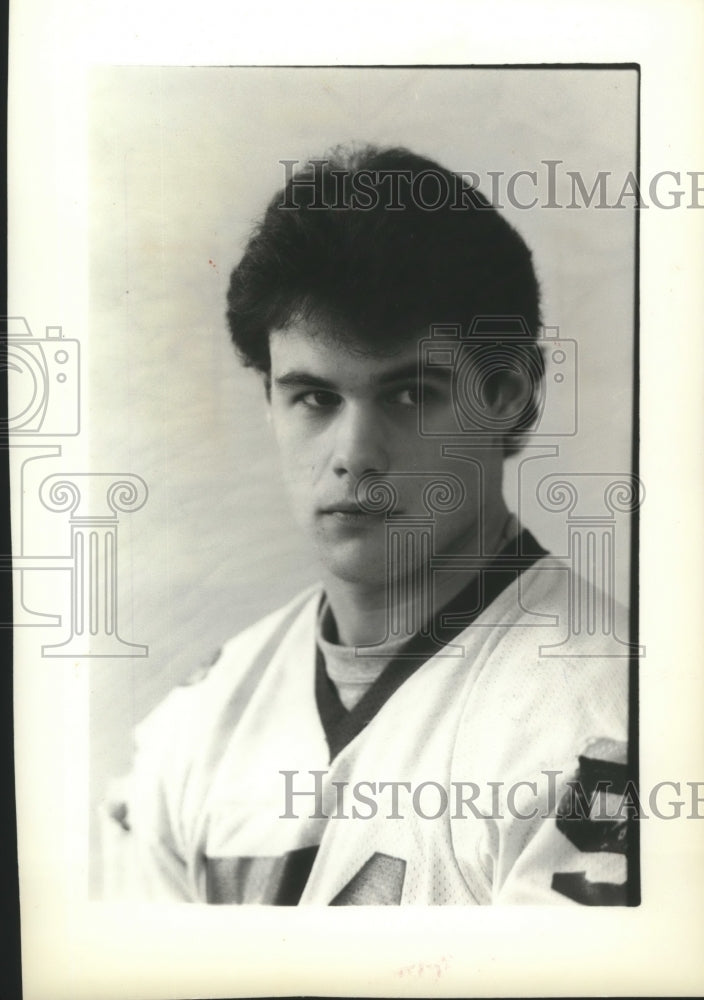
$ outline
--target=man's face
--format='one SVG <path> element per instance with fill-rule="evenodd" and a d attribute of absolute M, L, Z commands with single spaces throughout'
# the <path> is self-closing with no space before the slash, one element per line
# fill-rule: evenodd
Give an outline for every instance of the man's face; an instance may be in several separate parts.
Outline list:
<path fill-rule="evenodd" d="M 482 447 L 460 442 L 463 458 L 449 458 L 441 455 L 442 437 L 419 434 L 418 345 L 423 333 L 411 337 L 395 354 L 370 354 L 354 339 L 353 331 L 328 320 L 301 320 L 271 334 L 271 417 L 281 455 L 284 480 L 298 524 L 313 541 L 326 571 L 339 579 L 369 587 L 383 586 L 387 577 L 385 513 L 366 513 L 360 509 L 355 487 L 366 473 L 388 476 L 399 496 L 393 515 L 426 515 L 423 487 L 449 473 L 460 479 L 466 497 L 455 511 L 434 514 L 435 553 L 477 552 L 481 524 L 487 539 L 505 515 L 501 494 L 502 449 L 498 439 Z M 431 368 L 423 372 L 423 427 L 456 428 L 452 400 L 452 370 Z"/>

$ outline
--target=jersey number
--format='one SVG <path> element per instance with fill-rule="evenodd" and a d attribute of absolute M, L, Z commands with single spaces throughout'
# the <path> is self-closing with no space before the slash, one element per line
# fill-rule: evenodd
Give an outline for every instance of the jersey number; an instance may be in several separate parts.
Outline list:
<path fill-rule="evenodd" d="M 580 756 L 577 776 L 559 803 L 557 811 L 557 827 L 579 851 L 587 853 L 608 852 L 628 856 L 629 826 L 632 816 L 623 816 L 623 796 L 627 794 L 628 782 L 627 764 L 616 761 Z M 628 883 L 593 882 L 587 879 L 585 872 L 554 873 L 551 888 L 578 903 L 589 905 L 628 905 Z M 621 804 L 616 818 L 593 818 L 592 813 L 594 804 L 602 793 L 621 798 Z M 628 810 L 634 809 L 630 804 Z"/>

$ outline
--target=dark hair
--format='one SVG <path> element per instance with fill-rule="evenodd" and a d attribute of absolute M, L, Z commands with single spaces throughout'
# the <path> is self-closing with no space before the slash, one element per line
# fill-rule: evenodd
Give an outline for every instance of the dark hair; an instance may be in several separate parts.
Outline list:
<path fill-rule="evenodd" d="M 357 152 L 338 148 L 293 174 L 293 161 L 283 161 L 289 171 L 286 186 L 274 196 L 230 278 L 227 318 L 233 341 L 244 363 L 266 374 L 270 370 L 269 332 L 286 327 L 295 317 L 318 315 L 338 316 L 352 326 L 360 343 L 380 353 L 432 324 L 459 324 L 465 331 L 477 316 L 522 316 L 542 375 L 542 356 L 536 343 L 539 321 L 539 290 L 528 247 L 518 233 L 463 177 L 405 149 L 366 147 Z M 529 424 L 523 411 L 520 430 Z M 507 439 L 507 453 L 515 449 Z"/>

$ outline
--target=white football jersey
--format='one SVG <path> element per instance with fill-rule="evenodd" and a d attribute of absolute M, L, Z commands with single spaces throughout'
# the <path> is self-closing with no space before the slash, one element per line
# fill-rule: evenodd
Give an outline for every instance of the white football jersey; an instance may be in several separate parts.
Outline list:
<path fill-rule="evenodd" d="M 559 654 L 566 621 L 567 569 L 560 561 L 544 556 L 506 587 L 472 624 L 414 670 L 341 749 L 331 752 L 316 692 L 316 622 L 322 591 L 312 589 L 228 642 L 214 666 L 197 682 L 175 689 L 139 727 L 125 827 L 138 859 L 137 887 L 155 897 L 219 903 L 332 904 L 487 904 L 491 903 L 616 904 L 628 903 L 627 821 L 605 810 L 625 789 L 629 666 L 626 657 L 576 656 L 574 635 L 567 656 Z"/>

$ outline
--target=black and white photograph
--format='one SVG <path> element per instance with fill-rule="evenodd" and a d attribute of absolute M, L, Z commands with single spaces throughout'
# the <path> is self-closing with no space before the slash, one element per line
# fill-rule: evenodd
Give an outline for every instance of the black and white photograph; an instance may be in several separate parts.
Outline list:
<path fill-rule="evenodd" d="M 94 794 L 100 812 L 101 891 L 203 903 L 367 905 L 532 903 L 622 905 L 638 902 L 637 859 L 628 838 L 628 803 L 593 818 L 595 786 L 612 805 L 636 776 L 628 756 L 629 664 L 638 651 L 627 607 L 634 580 L 629 544 L 640 493 L 633 467 L 637 76 L 634 67 L 588 69 L 119 68 L 96 74 L 91 111 L 91 316 L 97 330 L 91 425 L 130 488 L 149 497 L 130 515 L 130 620 L 123 619 L 121 535 L 115 548 L 116 628 L 95 619 L 91 719 Z M 521 123 L 526 102 L 540 111 Z"/>
<path fill-rule="evenodd" d="M 258 995 L 274 987 L 242 978 L 272 931 L 284 955 L 318 923 L 327 936 L 366 924 L 383 953 L 384 929 L 452 927 L 450 940 L 491 935 L 558 925 L 589 941 L 650 919 L 663 891 L 663 869 L 653 864 L 677 819 L 694 828 L 704 808 L 696 760 L 675 773 L 651 709 L 665 680 L 651 596 L 653 547 L 647 509 L 662 510 L 651 457 L 653 361 L 645 305 L 653 273 L 641 242 L 650 220 L 692 214 L 704 196 L 696 163 L 643 161 L 648 79 L 636 57 L 590 59 L 428 60 L 231 63 L 97 60 L 84 69 L 73 189 L 82 191 L 78 282 L 68 247 L 41 310 L 16 293 L 7 314 L 17 703 L 27 705 L 17 740 L 43 740 L 17 759 L 21 893 L 36 899 L 46 854 L 56 846 L 69 890 L 99 949 L 109 923 L 143 929 L 139 961 L 148 962 L 151 933 L 162 934 L 142 996 L 161 995 L 156 966 L 184 936 L 199 949 L 235 932 L 237 956 L 215 995 Z M 494 989 L 494 981 L 461 978 L 456 948 L 439 944 L 388 962 L 391 996 Z M 41 776 L 54 733 L 62 825 L 28 844 L 44 805 L 26 789 Z M 42 951 L 38 932 L 24 930 L 26 954 Z M 79 917 L 60 932 L 78 949 Z M 293 987 L 281 957 L 279 994 Z"/>

